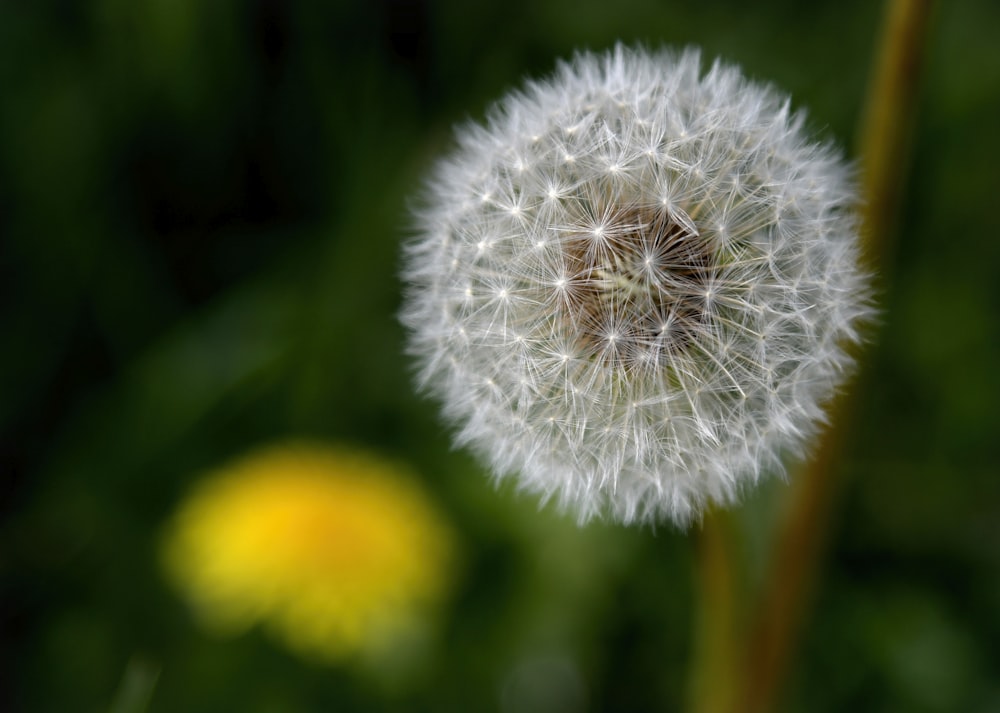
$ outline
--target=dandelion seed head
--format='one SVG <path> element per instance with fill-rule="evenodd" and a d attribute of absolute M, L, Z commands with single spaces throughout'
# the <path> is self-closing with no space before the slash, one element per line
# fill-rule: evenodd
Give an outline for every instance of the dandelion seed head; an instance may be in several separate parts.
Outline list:
<path fill-rule="evenodd" d="M 456 148 L 437 165 L 416 215 L 418 232 L 407 248 L 404 273 L 408 296 L 402 317 L 424 386 L 443 402 L 445 414 L 458 425 L 458 441 L 475 449 L 501 478 L 516 477 L 521 487 L 575 511 L 582 522 L 601 515 L 625 522 L 671 521 L 684 527 L 711 503 L 729 504 L 765 473 L 780 472 L 785 453 L 800 454 L 823 420 L 823 408 L 852 365 L 845 346 L 858 339 L 858 325 L 870 312 L 868 280 L 858 264 L 858 229 L 850 170 L 833 147 L 811 141 L 786 97 L 717 61 L 703 72 L 698 51 L 648 53 L 619 46 L 606 54 L 582 54 L 498 102 L 482 125 L 460 129 Z M 491 200 L 476 200 L 488 184 Z"/>

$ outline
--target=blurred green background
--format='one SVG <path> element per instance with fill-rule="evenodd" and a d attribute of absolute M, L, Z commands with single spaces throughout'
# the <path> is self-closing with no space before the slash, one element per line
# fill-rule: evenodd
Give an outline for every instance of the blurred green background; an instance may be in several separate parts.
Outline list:
<path fill-rule="evenodd" d="M 497 491 L 469 455 L 454 451 L 434 404 L 414 395 L 399 325 L 399 243 L 407 229 L 406 204 L 432 159 L 447 147 L 453 122 L 481 116 L 491 100 L 578 48 L 605 49 L 616 41 L 700 45 L 790 92 L 817 131 L 852 146 L 883 8 L 867 0 L 701 2 L 559 0 L 322 2 L 158 0 L 0 2 L 0 419 L 3 499 L 0 526 L 0 711 L 108 711 L 127 670 L 160 669 L 149 711 L 635 711 L 684 709 L 696 599 L 692 534 L 597 524 L 584 528 L 504 486 Z M 940 3 L 931 27 L 914 151 L 878 335 L 854 428 L 827 564 L 782 706 L 791 711 L 1000 711 L 1000 210 L 1000 131 L 1000 6 L 993 0 Z M 162 526 L 199 475 L 255 447 L 288 436 L 362 445 L 412 465 L 459 534 L 463 560 L 434 650 L 417 674 L 389 682 L 353 670 L 301 661 L 259 632 L 228 640 L 205 635 L 162 575 L 158 553 Z M 776 480 L 747 498 L 747 568 L 759 572 L 763 535 L 784 485 Z"/>

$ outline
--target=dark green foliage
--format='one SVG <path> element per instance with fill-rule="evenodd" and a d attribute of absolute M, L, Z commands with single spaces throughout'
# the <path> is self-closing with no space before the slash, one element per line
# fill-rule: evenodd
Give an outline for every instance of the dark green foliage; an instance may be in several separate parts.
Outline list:
<path fill-rule="evenodd" d="M 478 115 L 502 92 L 581 46 L 599 50 L 617 41 L 700 45 L 792 93 L 816 126 L 849 146 L 861 107 L 879 16 L 877 2 L 528 2 L 356 2 L 49 1 L 0 3 L 0 486 L 0 710 L 49 712 L 108 710 L 132 660 L 161 667 L 150 712 L 602 710 L 682 710 L 691 645 L 693 540 L 683 533 L 595 525 L 584 529 L 506 488 L 497 493 L 467 455 L 451 450 L 435 406 L 414 395 L 398 323 L 398 246 L 407 229 L 406 204 L 456 120 Z M 987 711 L 1000 707 L 1000 427 L 1000 328 L 998 175 L 1000 95 L 999 9 L 991 0 L 941 4 L 930 37 L 928 66 L 893 274 L 846 468 L 849 474 L 825 575 L 788 692 L 788 710 Z M 199 474 L 255 446 L 291 435 L 366 445 L 414 466 L 462 536 L 463 565 L 435 652 L 418 674 L 396 682 L 298 661 L 259 631 L 229 641 L 206 637 L 160 575 L 160 526 Z M 745 505 L 764 511 L 783 485 L 774 482 Z"/>

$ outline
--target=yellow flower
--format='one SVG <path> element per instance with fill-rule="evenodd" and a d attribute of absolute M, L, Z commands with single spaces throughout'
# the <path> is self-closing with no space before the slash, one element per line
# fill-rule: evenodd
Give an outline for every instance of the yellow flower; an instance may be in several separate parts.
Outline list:
<path fill-rule="evenodd" d="M 164 554 L 167 573 L 189 600 L 204 624 L 219 632 L 237 632 L 261 621 L 274 629 L 295 652 L 332 661 L 383 652 L 421 630 L 447 588 L 453 551 L 451 535 L 422 491 L 404 468 L 371 454 L 319 445 L 287 444 L 252 453 L 203 481 L 182 505 L 167 531 Z"/>

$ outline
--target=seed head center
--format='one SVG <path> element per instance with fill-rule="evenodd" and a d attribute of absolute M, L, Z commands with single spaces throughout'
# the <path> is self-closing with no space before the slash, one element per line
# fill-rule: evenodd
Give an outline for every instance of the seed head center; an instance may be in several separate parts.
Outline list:
<path fill-rule="evenodd" d="M 593 229 L 571 234 L 565 246 L 572 279 L 567 282 L 564 310 L 577 341 L 587 355 L 611 365 L 660 364 L 689 345 L 693 335 L 706 317 L 704 296 L 714 270 L 712 255 L 705 241 L 658 208 L 631 207 L 603 211 L 608 217 L 599 237 Z"/>

